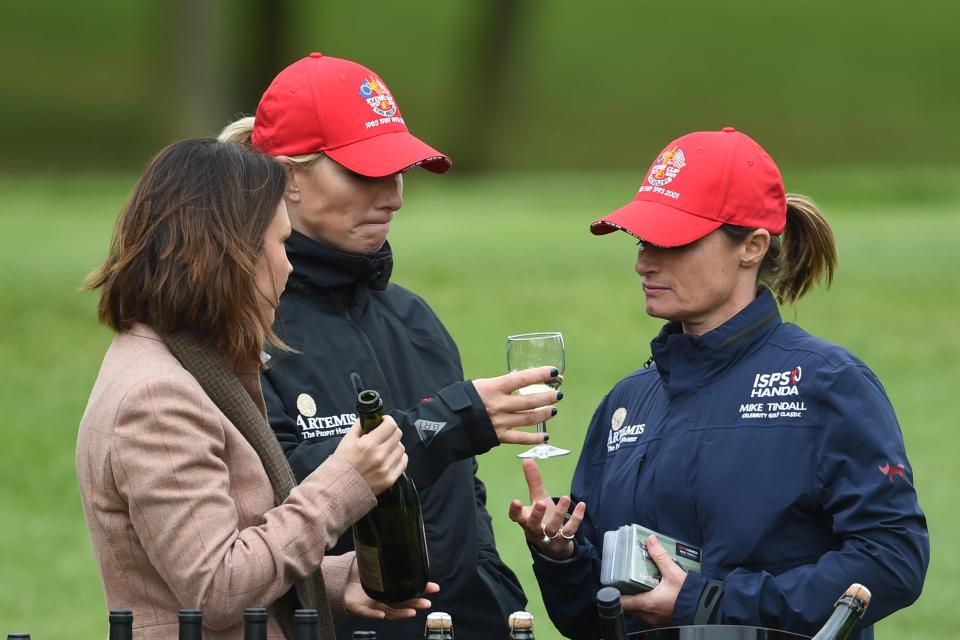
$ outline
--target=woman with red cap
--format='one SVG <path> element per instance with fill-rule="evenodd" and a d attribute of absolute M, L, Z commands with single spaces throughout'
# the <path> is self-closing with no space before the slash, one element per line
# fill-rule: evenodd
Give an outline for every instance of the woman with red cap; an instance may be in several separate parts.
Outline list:
<path fill-rule="evenodd" d="M 663 578 L 653 590 L 621 597 L 630 631 L 658 625 L 744 624 L 812 634 L 827 618 L 837 597 L 854 581 L 873 590 L 872 604 L 850 638 L 873 638 L 872 624 L 919 597 L 929 559 L 929 540 L 897 418 L 877 377 L 854 355 L 781 320 L 777 303 L 793 303 L 820 279 L 831 280 L 837 260 L 832 231 L 819 209 L 806 197 L 785 193 L 780 172 L 768 154 L 748 136 L 729 128 L 719 132 L 696 132 L 675 140 L 655 159 L 633 202 L 592 224 L 594 235 L 622 230 L 638 238 L 636 270 L 642 281 L 647 314 L 669 321 L 651 343 L 652 357 L 643 367 L 617 384 L 601 402 L 589 427 L 569 496 L 551 501 L 533 461 L 523 461 L 532 504 L 511 503 L 509 516 L 523 528 L 534 559 L 534 567 L 551 619 L 566 637 L 599 638 L 594 595 L 599 585 L 603 534 L 634 523 L 700 549 L 701 572 L 684 572 L 654 535 L 644 541 Z"/>
<path fill-rule="evenodd" d="M 297 353 L 276 354 L 262 380 L 271 424 L 298 479 L 305 478 L 331 455 L 353 421 L 358 387 L 377 388 L 401 430 L 409 461 L 408 472 L 420 490 L 433 580 L 440 584 L 440 593 L 432 596 L 434 607 L 452 614 L 461 639 L 505 637 L 508 613 L 524 607 L 526 600 L 516 576 L 499 558 L 474 457 L 501 443 L 538 444 L 542 435 L 513 430 L 551 417 L 562 394 L 553 391 L 523 397 L 510 395 L 516 389 L 551 378 L 550 367 L 465 382 L 457 346 L 424 299 L 390 281 L 394 254 L 386 239 L 395 213 L 402 205 L 403 172 L 417 166 L 441 174 L 451 167 L 450 159 L 410 134 L 392 93 L 377 74 L 354 62 L 314 53 L 281 71 L 265 92 L 254 115 L 226 127 L 220 138 L 249 142 L 279 159 L 287 169 L 286 203 L 293 231 L 285 246 L 294 270 L 279 305 L 276 330 Z M 417 637 L 423 632 L 422 618 L 382 628 L 386 637 Z M 367 621 L 348 619 L 338 624 L 338 635 L 348 638 L 353 627 L 378 629 Z M 353 547 L 349 538 L 340 540 L 331 553 L 342 553 Z"/>

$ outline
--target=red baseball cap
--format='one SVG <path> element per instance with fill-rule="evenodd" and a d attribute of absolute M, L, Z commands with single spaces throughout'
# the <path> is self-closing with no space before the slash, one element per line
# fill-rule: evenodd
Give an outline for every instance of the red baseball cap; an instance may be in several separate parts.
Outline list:
<path fill-rule="evenodd" d="M 786 222 L 786 201 L 781 174 L 771 157 L 750 137 L 727 126 L 721 131 L 695 132 L 674 140 L 658 155 L 633 201 L 625 206 L 592 223 L 591 232 L 597 236 L 620 229 L 656 246 L 673 247 L 688 244 L 705 236 L 725 224 L 764 229 L 775 235 L 782 233 Z"/>
<path fill-rule="evenodd" d="M 263 95 L 256 111 L 252 143 L 269 154 L 290 156 L 321 152 L 351 171 L 370 177 L 382 177 L 420 165 L 434 173 L 444 173 L 452 164 L 451 159 L 410 134 L 392 94 L 377 74 L 357 63 L 317 53 L 312 53 L 282 70 L 274 79 Z"/>

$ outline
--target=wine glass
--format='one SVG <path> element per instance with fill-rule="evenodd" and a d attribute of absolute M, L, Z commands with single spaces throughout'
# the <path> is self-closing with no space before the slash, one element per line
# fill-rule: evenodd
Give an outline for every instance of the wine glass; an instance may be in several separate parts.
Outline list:
<path fill-rule="evenodd" d="M 558 370 L 559 375 L 546 383 L 540 383 L 528 386 L 518 390 L 519 395 L 525 395 L 543 392 L 559 388 L 565 366 L 565 348 L 561 332 L 539 332 L 513 335 L 507 337 L 507 358 L 508 368 L 511 372 L 539 366 L 552 366 Z M 535 458 L 540 459 L 570 454 L 569 451 L 543 442 L 517 456 L 521 458 Z M 546 424 L 541 422 L 537 426 L 537 433 L 547 433 Z"/>

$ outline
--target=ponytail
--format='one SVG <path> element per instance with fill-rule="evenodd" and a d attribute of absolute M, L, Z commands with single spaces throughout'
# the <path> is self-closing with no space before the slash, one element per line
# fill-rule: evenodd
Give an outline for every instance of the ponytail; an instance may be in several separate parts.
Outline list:
<path fill-rule="evenodd" d="M 222 142 L 231 142 L 250 145 L 251 143 L 255 119 L 253 116 L 247 116 L 239 119 L 227 125 L 218 136 L 218 140 Z"/>
<path fill-rule="evenodd" d="M 218 136 L 218 140 L 222 142 L 231 142 L 248 145 L 252 145 L 252 137 L 255 121 L 255 116 L 245 116 L 231 123 L 224 128 Z M 290 163 L 293 167 L 303 169 L 307 168 L 315 161 L 324 155 L 321 151 L 316 153 L 302 154 L 288 157 Z"/>
<path fill-rule="evenodd" d="M 786 227 L 782 236 L 771 236 L 770 245 L 759 269 L 758 281 L 771 289 L 780 304 L 797 302 L 817 282 L 826 280 L 828 288 L 832 281 L 837 262 L 837 251 L 832 231 L 824 215 L 814 202 L 806 196 L 795 194 L 786 194 Z M 727 224 L 720 227 L 734 242 L 743 242 L 754 229 Z"/>
<path fill-rule="evenodd" d="M 815 283 L 825 280 L 828 288 L 832 281 L 837 262 L 837 250 L 832 230 L 820 209 L 809 197 L 796 194 L 786 194 L 787 203 L 786 228 L 780 245 L 781 250 L 777 260 L 776 270 L 769 279 L 765 280 L 764 267 L 767 262 L 766 257 L 760 271 L 760 279 L 774 291 L 780 303 L 793 303 L 803 296 Z"/>

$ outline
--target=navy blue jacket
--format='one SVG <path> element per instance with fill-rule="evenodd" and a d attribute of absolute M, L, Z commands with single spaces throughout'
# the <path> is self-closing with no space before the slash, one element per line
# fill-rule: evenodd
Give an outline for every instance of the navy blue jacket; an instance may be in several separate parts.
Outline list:
<path fill-rule="evenodd" d="M 331 455 L 356 418 L 356 392 L 352 377 L 357 376 L 363 386 L 380 390 L 386 408 L 400 426 L 409 460 L 407 471 L 417 485 L 422 506 L 433 580 L 440 584 L 442 591 L 430 597 L 436 609 L 449 612 L 458 623 L 458 638 L 473 640 L 507 636 L 507 616 L 527 603 L 520 582 L 498 555 L 484 485 L 476 475 L 477 463 L 474 457 L 498 444 L 497 436 L 473 384 L 464 380 L 458 348 L 438 318 L 420 296 L 389 282 L 394 259 L 389 244 L 371 256 L 345 254 L 294 231 L 287 243 L 287 254 L 294 268 L 280 302 L 275 330 L 298 353 L 276 354 L 261 379 L 270 422 L 299 482 Z M 382 638 L 422 637 L 425 611 L 414 618 L 388 622 L 345 617 L 337 621 L 337 637 L 347 639 L 355 629 L 376 630 Z M 352 549 L 352 537 L 348 531 L 328 553 L 339 554 Z"/>
<path fill-rule="evenodd" d="M 828 617 L 837 598 L 854 581 L 872 590 L 872 603 L 851 638 L 872 639 L 872 623 L 913 602 L 920 594 L 929 559 L 929 539 L 896 415 L 878 379 L 863 363 L 847 351 L 782 321 L 773 296 L 764 288 L 753 303 L 723 325 L 702 336 L 684 334 L 677 323 L 668 323 L 652 343 L 654 367 L 640 369 L 617 384 L 601 403 L 593 416 L 573 480 L 571 496 L 587 505 L 586 518 L 577 535 L 574 557 L 561 563 L 534 553 L 534 567 L 550 617 L 564 635 L 576 639 L 598 638 L 594 598 L 599 582 L 599 557 L 603 532 L 634 522 L 702 548 L 703 573 L 688 573 L 675 605 L 674 625 L 690 625 L 708 578 L 722 582 L 723 595 L 709 622 L 763 626 L 812 635 Z M 628 630 L 645 628 L 640 620 L 631 618 Z"/>

